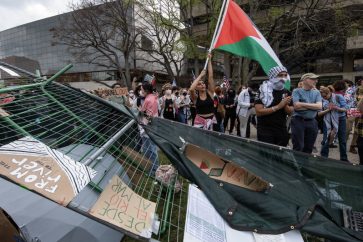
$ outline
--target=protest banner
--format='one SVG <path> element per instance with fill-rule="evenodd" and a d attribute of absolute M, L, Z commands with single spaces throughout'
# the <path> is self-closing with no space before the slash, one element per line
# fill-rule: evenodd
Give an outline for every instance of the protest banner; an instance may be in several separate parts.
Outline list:
<path fill-rule="evenodd" d="M 111 96 L 126 96 L 128 95 L 128 91 L 127 87 L 125 87 L 123 88 L 105 89 L 98 89 L 94 91 L 96 95 L 101 96 L 99 97 L 105 98 Z"/>

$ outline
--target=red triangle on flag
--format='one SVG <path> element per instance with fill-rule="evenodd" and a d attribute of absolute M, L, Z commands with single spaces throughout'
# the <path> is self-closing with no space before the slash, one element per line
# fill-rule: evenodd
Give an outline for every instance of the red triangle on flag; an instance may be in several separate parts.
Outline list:
<path fill-rule="evenodd" d="M 206 163 L 202 161 L 200 165 L 200 169 L 209 169 L 208 165 Z"/>
<path fill-rule="evenodd" d="M 256 30 L 254 25 L 246 13 L 232 0 L 227 2 L 226 11 L 225 15 L 224 20 L 221 26 L 221 31 L 214 45 L 214 49 L 224 45 L 232 44 L 238 42 L 247 37 L 251 37 L 260 38 Z"/>

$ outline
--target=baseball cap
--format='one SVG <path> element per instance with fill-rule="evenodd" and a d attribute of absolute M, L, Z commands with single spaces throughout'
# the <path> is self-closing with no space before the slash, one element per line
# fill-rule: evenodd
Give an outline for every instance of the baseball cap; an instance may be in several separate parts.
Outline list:
<path fill-rule="evenodd" d="M 302 76 L 300 80 L 303 81 L 307 79 L 315 79 L 319 78 L 319 76 L 313 73 L 307 73 L 303 75 Z"/>

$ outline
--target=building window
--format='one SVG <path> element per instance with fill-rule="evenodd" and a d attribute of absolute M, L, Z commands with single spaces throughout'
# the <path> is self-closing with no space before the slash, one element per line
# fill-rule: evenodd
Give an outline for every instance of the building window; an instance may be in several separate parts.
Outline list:
<path fill-rule="evenodd" d="M 340 72 L 343 70 L 343 66 L 341 58 L 337 57 L 333 57 L 331 58 L 321 59 L 317 59 L 315 65 L 315 72 L 320 73 L 329 73 Z"/>
<path fill-rule="evenodd" d="M 353 70 L 356 71 L 363 71 L 363 58 L 359 59 L 354 59 L 354 63 Z"/>
<path fill-rule="evenodd" d="M 320 75 L 319 80 L 317 84 L 317 87 L 324 86 L 333 85 L 333 83 L 339 80 L 342 80 L 343 78 L 343 76 L 339 75 L 335 76 L 321 76 Z"/>

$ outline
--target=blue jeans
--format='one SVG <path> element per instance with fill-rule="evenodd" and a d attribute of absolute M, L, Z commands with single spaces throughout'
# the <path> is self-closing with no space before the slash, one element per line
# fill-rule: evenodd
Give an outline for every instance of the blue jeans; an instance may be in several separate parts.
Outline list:
<path fill-rule="evenodd" d="M 152 163 L 152 167 L 150 171 L 149 175 L 154 175 L 156 171 L 159 166 L 158 155 L 157 150 L 157 146 L 153 143 L 149 137 L 142 136 L 142 147 L 141 149 L 145 156 L 145 158 L 149 159 Z"/>
<path fill-rule="evenodd" d="M 348 161 L 346 149 L 346 118 L 344 115 L 343 117 L 339 117 L 338 131 L 337 135 L 339 143 L 340 159 L 340 160 L 344 161 Z M 329 155 L 329 139 L 326 139 L 326 140 L 322 147 L 321 152 L 321 156 L 326 157 L 330 156 Z M 323 131 L 326 132 L 326 131 L 327 130 Z"/>
<path fill-rule="evenodd" d="M 305 119 L 301 117 L 297 116 L 293 116 L 291 122 L 291 135 L 293 147 L 294 150 L 299 151 L 300 151 L 311 154 L 313 149 L 316 138 L 317 138 L 318 130 L 317 120 L 315 118 L 313 119 Z"/>
<path fill-rule="evenodd" d="M 182 123 L 187 124 L 187 110 L 179 109 L 178 114 L 178 121 Z"/>
<path fill-rule="evenodd" d="M 327 129 L 324 121 L 323 123 L 323 127 L 322 128 L 323 134 L 323 138 L 321 142 L 321 145 L 324 145 L 328 138 L 327 135 Z"/>

